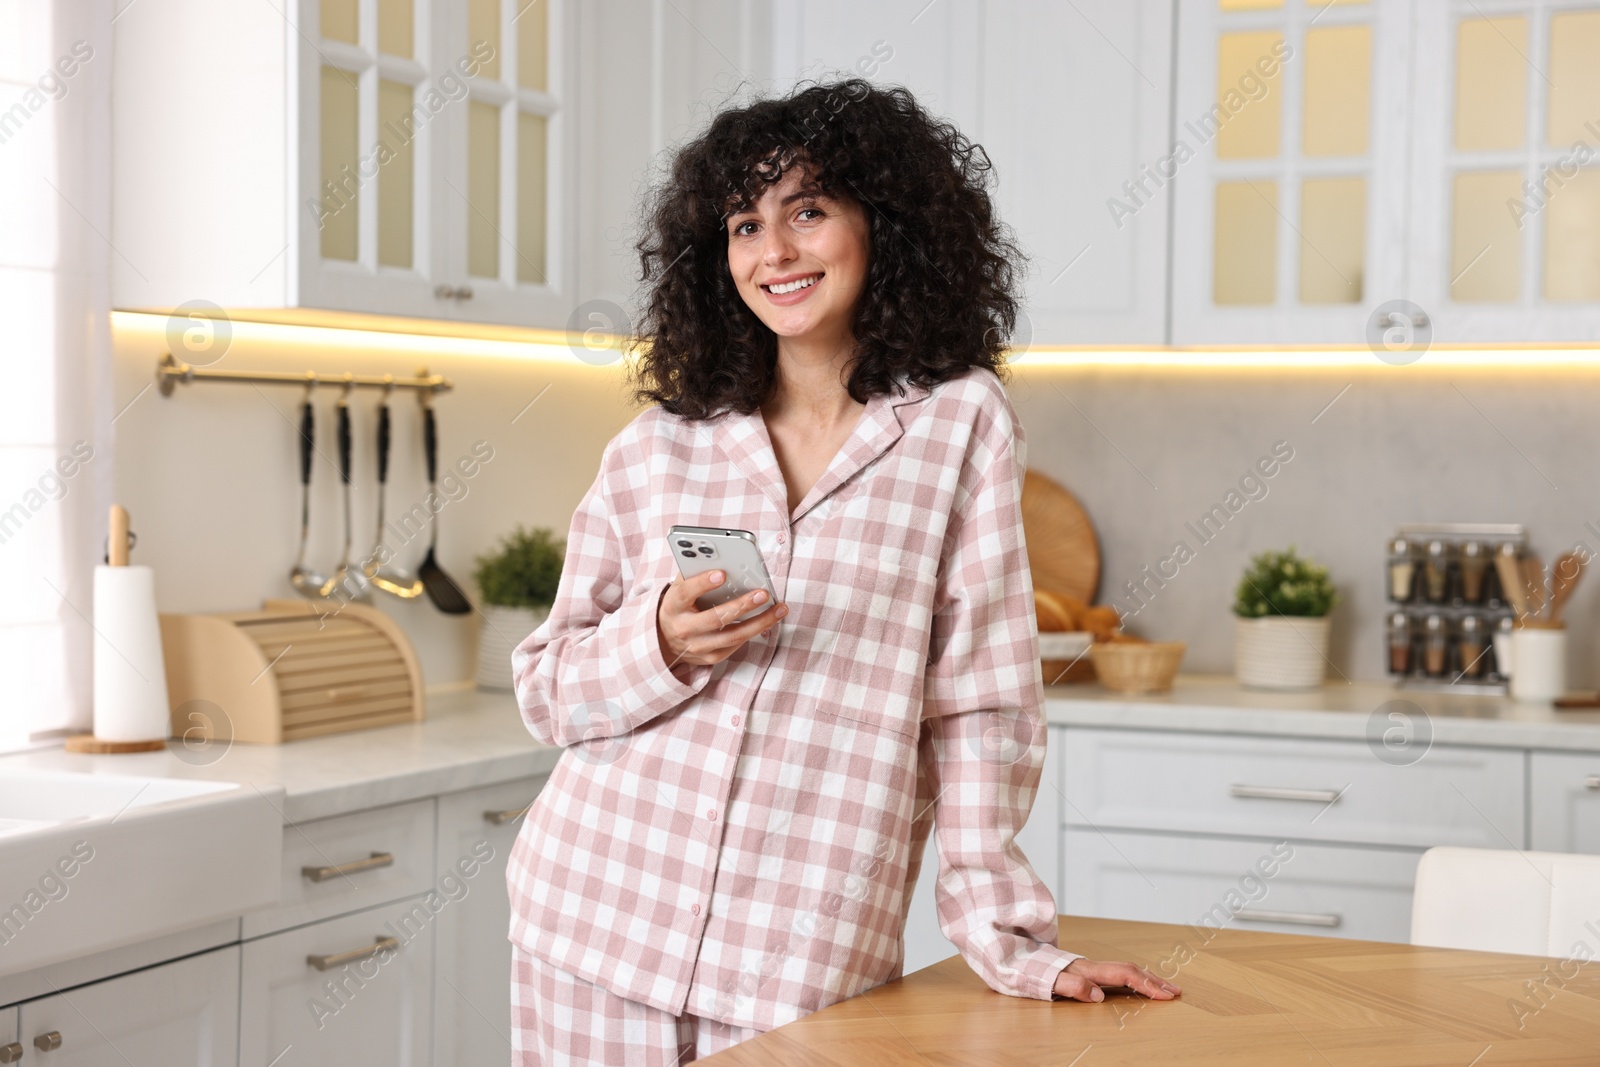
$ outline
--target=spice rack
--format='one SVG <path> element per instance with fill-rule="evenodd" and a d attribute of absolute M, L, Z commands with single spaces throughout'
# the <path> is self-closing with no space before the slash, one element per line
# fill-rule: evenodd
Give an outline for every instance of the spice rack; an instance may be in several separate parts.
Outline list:
<path fill-rule="evenodd" d="M 1501 670 L 1496 646 L 1507 643 L 1515 614 L 1501 588 L 1495 566 L 1496 554 L 1505 553 L 1521 557 L 1527 550 L 1526 528 L 1520 524 L 1402 523 L 1388 543 L 1385 559 L 1386 626 L 1384 655 L 1387 672 L 1402 688 L 1507 693 L 1509 677 Z"/>

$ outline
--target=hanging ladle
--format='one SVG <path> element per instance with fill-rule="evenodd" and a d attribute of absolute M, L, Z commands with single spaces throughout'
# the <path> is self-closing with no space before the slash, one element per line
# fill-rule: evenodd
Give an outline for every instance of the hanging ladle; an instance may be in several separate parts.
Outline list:
<path fill-rule="evenodd" d="M 301 530 L 298 555 L 290 574 L 291 585 L 305 597 L 322 597 L 328 580 L 321 575 L 306 569 L 305 558 L 309 536 L 310 484 L 315 431 L 312 399 L 315 382 L 308 379 L 299 428 L 299 453 L 300 479 L 302 487 Z"/>
<path fill-rule="evenodd" d="M 328 598 L 337 594 L 344 600 L 360 599 L 367 594 L 370 582 L 359 566 L 351 566 L 350 557 L 353 538 L 351 494 L 352 431 L 348 399 L 354 385 L 347 380 L 337 405 L 337 440 L 344 515 L 344 545 L 338 569 L 322 587 L 321 595 Z"/>
<path fill-rule="evenodd" d="M 391 438 L 391 422 L 389 400 L 392 387 L 386 374 L 383 397 L 378 409 L 377 452 L 377 469 L 378 485 L 376 533 L 372 549 L 362 567 L 363 573 L 377 589 L 403 599 L 414 599 L 424 592 L 424 582 L 386 564 L 382 556 L 385 551 L 384 538 L 386 487 Z"/>

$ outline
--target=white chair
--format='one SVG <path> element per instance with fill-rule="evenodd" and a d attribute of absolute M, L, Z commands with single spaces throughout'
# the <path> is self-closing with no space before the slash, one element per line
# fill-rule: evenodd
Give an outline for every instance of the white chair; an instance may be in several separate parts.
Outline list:
<path fill-rule="evenodd" d="M 1420 860 L 1415 883 L 1411 932 L 1412 944 L 1565 958 L 1576 955 L 1575 946 L 1582 942 L 1588 950 L 1584 958 L 1600 956 L 1600 856 L 1545 852 L 1439 847 L 1428 850 Z"/>

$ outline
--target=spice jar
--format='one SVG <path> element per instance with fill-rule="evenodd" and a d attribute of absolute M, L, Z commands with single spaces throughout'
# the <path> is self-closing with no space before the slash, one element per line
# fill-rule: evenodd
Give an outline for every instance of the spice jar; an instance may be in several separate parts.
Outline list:
<path fill-rule="evenodd" d="M 1409 617 L 1405 611 L 1397 611 L 1390 616 L 1388 630 L 1389 666 L 1390 673 L 1403 676 L 1411 673 L 1412 663 L 1412 636 Z"/>
<path fill-rule="evenodd" d="M 1424 582 L 1424 594 L 1429 602 L 1442 603 L 1446 597 L 1449 563 L 1449 545 L 1444 541 L 1438 539 L 1427 542 L 1423 572 Z"/>
<path fill-rule="evenodd" d="M 1512 646 L 1512 637 L 1515 627 L 1515 619 L 1509 615 L 1500 619 L 1493 633 L 1494 666 L 1495 672 L 1501 679 L 1510 679 L 1513 669 Z"/>
<path fill-rule="evenodd" d="M 1476 615 L 1466 615 L 1460 620 L 1459 627 L 1458 645 L 1462 675 L 1468 678 L 1476 679 L 1483 676 L 1485 669 L 1487 633 L 1484 620 Z"/>
<path fill-rule="evenodd" d="M 1489 559 L 1488 550 L 1482 541 L 1467 541 L 1460 547 L 1460 568 L 1462 587 L 1462 596 L 1467 603 L 1478 604 L 1482 602 L 1484 591 L 1484 579 Z"/>
<path fill-rule="evenodd" d="M 1404 537 L 1391 540 L 1389 547 L 1389 599 L 1399 602 L 1406 602 L 1412 599 L 1415 565 L 1411 543 Z"/>
<path fill-rule="evenodd" d="M 1448 632 L 1444 616 L 1439 614 L 1429 614 L 1424 620 L 1423 665 L 1425 673 L 1431 676 L 1441 676 L 1446 672 L 1448 644 Z"/>

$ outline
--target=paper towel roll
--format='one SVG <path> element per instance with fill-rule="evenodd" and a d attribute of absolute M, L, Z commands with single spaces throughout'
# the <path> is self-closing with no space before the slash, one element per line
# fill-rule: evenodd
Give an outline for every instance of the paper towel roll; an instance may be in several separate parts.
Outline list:
<path fill-rule="evenodd" d="M 153 572 L 148 566 L 96 566 L 94 578 L 94 623 L 96 632 L 94 658 L 94 735 L 104 741 L 147 741 L 167 738 L 170 734 L 170 715 L 159 625 L 155 606 Z"/>

